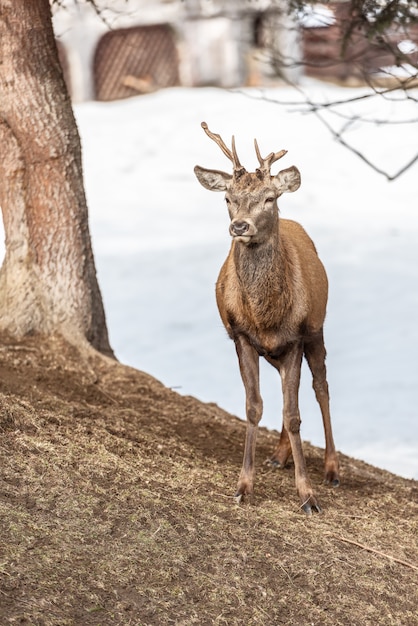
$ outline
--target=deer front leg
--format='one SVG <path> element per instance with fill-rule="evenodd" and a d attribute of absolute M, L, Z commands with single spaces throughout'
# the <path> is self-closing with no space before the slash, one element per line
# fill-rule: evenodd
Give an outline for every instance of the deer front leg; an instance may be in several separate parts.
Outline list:
<path fill-rule="evenodd" d="M 289 439 L 295 466 L 295 477 L 296 487 L 301 503 L 301 507 L 309 516 L 313 511 L 320 512 L 321 509 L 315 495 L 310 481 L 308 475 L 300 435 L 300 417 L 298 401 L 298 397 L 303 349 L 301 345 L 297 344 L 281 359 L 280 374 L 281 374 L 283 397 L 283 425 L 287 432 Z"/>
<path fill-rule="evenodd" d="M 259 388 L 259 356 L 257 352 L 243 336 L 238 336 L 235 340 L 235 344 L 239 362 L 240 371 L 245 390 L 246 398 L 246 416 L 247 420 L 245 446 L 243 459 L 243 463 L 238 482 L 236 496 L 238 504 L 244 496 L 251 495 L 253 491 L 254 478 L 255 472 L 255 455 L 258 424 L 262 415 L 263 404 Z"/>

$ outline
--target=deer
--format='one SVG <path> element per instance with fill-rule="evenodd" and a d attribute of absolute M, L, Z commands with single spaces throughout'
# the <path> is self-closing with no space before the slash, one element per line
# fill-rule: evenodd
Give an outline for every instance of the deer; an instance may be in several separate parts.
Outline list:
<path fill-rule="evenodd" d="M 294 464 L 295 482 L 301 509 L 308 515 L 322 511 L 309 478 L 300 435 L 301 420 L 298 400 L 302 361 L 305 356 L 312 375 L 312 384 L 321 412 L 325 435 L 324 482 L 333 487 L 339 486 L 339 463 L 332 432 L 323 329 L 328 296 L 328 281 L 326 272 L 312 240 L 299 223 L 280 217 L 277 200 L 283 193 L 296 191 L 301 185 L 300 171 L 294 165 L 271 175 L 271 166 L 285 155 L 287 151 L 272 152 L 262 159 L 256 138 L 254 144 L 259 166 L 254 172 L 248 172 L 241 164 L 237 154 L 234 135 L 230 150 L 220 136 L 210 131 L 206 123 L 202 121 L 201 126 L 209 138 L 213 140 L 232 163 L 232 174 L 195 165 L 194 172 L 201 185 L 211 191 L 224 192 L 230 219 L 229 232 L 232 238 L 231 246 L 216 283 L 216 302 L 222 322 L 230 338 L 234 341 L 245 394 L 246 418 L 246 432 L 242 466 L 239 476 L 235 497 L 237 504 L 253 497 L 257 432 L 264 408 L 260 390 L 259 360 L 261 356 L 278 371 L 281 379 L 283 402 L 283 417 L 281 433 L 270 461 L 274 467 L 284 468 L 292 455 Z"/>

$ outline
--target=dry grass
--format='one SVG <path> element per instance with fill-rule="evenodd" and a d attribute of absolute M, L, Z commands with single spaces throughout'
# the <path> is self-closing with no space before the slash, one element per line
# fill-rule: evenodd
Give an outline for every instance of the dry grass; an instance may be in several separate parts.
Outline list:
<path fill-rule="evenodd" d="M 325 513 L 307 518 L 298 509 L 292 468 L 277 472 L 265 464 L 278 433 L 260 430 L 256 495 L 252 505 L 235 506 L 232 496 L 241 460 L 244 425 L 214 405 L 205 405 L 192 398 L 179 396 L 145 374 L 100 360 L 83 361 L 75 351 L 57 340 L 42 343 L 33 339 L 17 346 L 3 339 L 0 361 L 1 548 L 0 559 L 0 623 L 40 626 L 217 625 L 386 626 L 418 624 L 416 615 L 418 574 L 417 485 L 342 455 L 342 486 L 336 491 L 321 485 L 322 451 L 305 444 L 309 470 Z"/>

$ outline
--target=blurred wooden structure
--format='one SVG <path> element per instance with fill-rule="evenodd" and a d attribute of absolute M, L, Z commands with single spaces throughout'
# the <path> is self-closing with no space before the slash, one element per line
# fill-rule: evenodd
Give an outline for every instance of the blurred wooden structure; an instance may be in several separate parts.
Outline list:
<path fill-rule="evenodd" d="M 92 99 L 107 100 L 127 97 L 159 88 L 177 85 L 235 87 L 253 83 L 261 84 L 277 75 L 273 61 L 282 56 L 290 57 L 299 55 L 299 30 L 283 10 L 285 0 L 175 0 L 95 0 L 97 11 L 88 3 L 62 0 L 54 11 L 53 21 L 68 87 L 74 102 Z M 292 74 L 291 79 L 296 79 L 300 69 L 284 66 L 282 72 Z"/>
<path fill-rule="evenodd" d="M 195 87 L 211 85 L 229 88 L 244 86 L 267 86 L 280 84 L 282 80 L 297 84 L 303 72 L 312 77 L 348 83 L 375 78 L 381 68 L 394 65 L 394 55 L 383 43 L 371 43 L 359 29 L 344 49 L 343 42 L 345 29 L 350 20 L 349 2 L 343 0 L 312 6 L 309 20 L 301 14 L 290 16 L 287 11 L 287 0 L 111 0 L 95 0 L 96 10 L 90 3 L 73 0 L 62 0 L 55 7 L 53 20 L 66 81 L 73 100 L 113 100 L 178 85 Z M 399 49 L 399 66 L 406 62 L 416 63 L 418 59 L 418 24 L 414 24 L 407 34 L 395 28 L 390 34 L 395 52 Z M 411 48 L 406 55 L 402 50 L 402 44 Z"/>

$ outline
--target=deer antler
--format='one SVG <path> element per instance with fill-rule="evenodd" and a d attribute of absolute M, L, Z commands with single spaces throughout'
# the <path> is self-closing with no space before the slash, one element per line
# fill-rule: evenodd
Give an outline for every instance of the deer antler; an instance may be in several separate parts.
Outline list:
<path fill-rule="evenodd" d="M 232 151 L 227 147 L 222 139 L 219 134 L 216 134 L 210 131 L 206 122 L 202 122 L 201 126 L 207 135 L 220 147 L 223 152 L 227 157 L 233 164 L 234 170 L 234 174 L 237 176 L 241 176 L 245 171 L 245 169 L 240 162 L 237 154 L 235 144 L 235 139 L 232 135 Z"/>
<path fill-rule="evenodd" d="M 261 156 L 258 145 L 256 139 L 254 139 L 255 148 L 258 160 L 259 160 L 260 166 L 259 170 L 264 174 L 270 175 L 270 171 L 272 164 L 284 156 L 287 152 L 287 150 L 282 150 L 276 153 L 270 153 L 267 157 L 263 158 Z"/>

